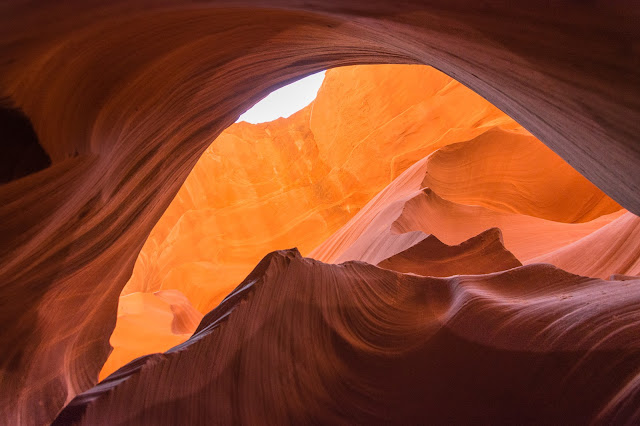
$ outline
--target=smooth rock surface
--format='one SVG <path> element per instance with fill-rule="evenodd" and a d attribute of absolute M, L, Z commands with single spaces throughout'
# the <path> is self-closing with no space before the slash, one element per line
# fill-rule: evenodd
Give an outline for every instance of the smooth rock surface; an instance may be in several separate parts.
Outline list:
<path fill-rule="evenodd" d="M 575 208 L 576 203 L 585 203 L 584 209 L 591 218 L 620 209 L 618 205 L 510 118 L 469 89 L 433 68 L 413 65 L 347 66 L 329 70 L 315 101 L 290 117 L 260 124 L 236 123 L 223 132 L 204 153 L 167 210 L 152 231 L 139 256 L 132 276 L 121 294 L 176 289 L 186 295 L 197 309 L 204 314 L 215 307 L 268 251 L 294 246 L 307 253 L 331 236 L 372 198 L 410 165 L 436 151 L 429 161 L 429 177 L 441 181 L 451 180 L 458 191 L 465 191 L 463 201 L 480 197 L 491 206 L 502 206 L 502 210 L 577 220 L 584 212 Z M 358 258 L 374 263 L 403 250 L 426 236 L 420 233 L 398 235 L 385 235 L 383 244 L 370 247 L 377 252 L 374 258 Z M 556 182 L 574 197 L 552 198 L 543 190 L 551 182 Z M 101 377 L 123 364 L 115 363 L 115 353 L 104 366 Z M 438 185 L 451 198 L 460 199 L 451 186 Z M 115 334 L 136 336 L 120 329 L 128 325 L 117 322 Z M 469 157 L 477 159 L 474 170 L 454 165 L 468 165 Z M 550 200 L 563 199 L 564 205 L 551 205 Z M 510 168 L 485 172 L 509 163 Z M 507 188 L 497 196 L 496 184 Z M 442 151 L 443 147 L 457 148 L 462 143 L 463 149 Z M 575 217 L 563 217 L 563 207 Z M 468 180 L 450 177 L 469 174 Z M 155 351 L 153 344 L 147 353 Z"/>
<path fill-rule="evenodd" d="M 531 262 L 538 262 L 551 263 L 567 271 L 577 274 L 605 279 L 611 275 L 626 275 L 635 276 L 640 275 L 640 217 L 631 213 L 627 213 L 612 222 L 575 242 L 551 252 L 532 259 Z"/>
<path fill-rule="evenodd" d="M 294 246 L 307 253 L 327 239 L 378 193 L 411 165 L 443 146 L 472 139 L 498 128 L 510 132 L 492 145 L 507 147 L 513 142 L 513 132 L 529 141 L 536 141 L 514 121 L 469 89 L 433 68 L 413 65 L 348 66 L 329 70 L 314 102 L 288 118 L 255 125 L 244 122 L 233 124 L 212 142 L 198 162 L 173 201 L 154 228 L 145 244 L 123 293 L 175 288 L 184 293 L 201 312 L 205 313 L 214 308 L 252 269 L 265 253 Z M 544 146 L 538 143 L 553 160 L 549 172 L 557 165 L 570 176 L 589 186 L 618 210 L 617 205 Z M 553 173 L 552 177 L 566 178 Z M 492 132 L 486 139 L 494 139 Z"/>
<path fill-rule="evenodd" d="M 396 273 L 358 262 L 330 265 L 301 257 L 297 249 L 269 254 L 221 305 L 206 316 L 191 339 L 166 353 L 147 356 L 124 367 L 92 390 L 78 396 L 63 410 L 55 424 L 202 424 L 212 422 L 223 424 L 307 424 L 374 424 L 553 423 L 560 419 L 569 424 L 624 422 L 637 422 L 640 397 L 637 366 L 640 361 L 640 281 L 606 281 L 573 275 L 549 265 L 530 265 L 492 274 L 435 278 Z"/>
<path fill-rule="evenodd" d="M 557 222 L 523 214 L 509 213 L 476 205 L 459 204 L 445 199 L 430 188 L 422 187 L 425 176 L 429 176 L 429 156 L 415 164 L 382 191 L 344 226 L 311 252 L 309 256 L 325 262 L 338 263 L 350 260 L 360 260 L 375 264 L 382 260 L 408 248 L 428 235 L 433 235 L 447 245 L 457 245 L 494 226 L 502 231 L 505 247 L 523 263 L 531 263 L 533 259 L 566 246 L 590 234 L 624 215 L 625 211 L 621 210 L 601 216 L 588 222 L 576 223 Z M 584 203 L 573 203 L 574 210 L 567 210 L 568 216 L 585 215 Z M 624 245 L 631 251 L 630 256 L 638 256 L 637 249 Z M 615 267 L 603 265 L 611 273 L 615 273 Z M 487 196 L 485 204 L 491 204 L 492 198 Z M 503 157 L 504 162 L 509 160 L 508 154 Z M 526 208 L 528 201 L 518 207 Z M 518 190 L 509 193 L 518 195 Z M 552 204 L 549 212 L 554 213 Z"/>
<path fill-rule="evenodd" d="M 402 2 L 347 0 L 340 2 L 285 0 L 162 1 L 37 2 L 17 0 L 0 4 L 0 96 L 28 117 L 51 166 L 0 186 L 0 311 L 2 351 L 0 355 L 0 417 L 8 423 L 48 423 L 73 396 L 93 386 L 110 350 L 108 339 L 115 324 L 118 298 L 131 273 L 141 247 L 203 152 L 243 111 L 273 89 L 293 79 L 330 67 L 369 63 L 429 64 L 460 81 L 516 120 L 611 197 L 633 213 L 640 214 L 640 148 L 636 137 L 640 133 L 639 10 L 633 2 L 506 3 L 439 0 Z"/>
<path fill-rule="evenodd" d="M 111 337 L 110 342 L 114 349 L 101 371 L 101 380 L 121 366 L 141 356 L 157 352 L 163 352 L 187 340 L 193 333 L 204 316 L 194 308 L 186 297 L 180 291 L 171 289 L 158 291 L 154 293 L 132 293 L 121 297 L 118 306 L 117 327 Z"/>
<path fill-rule="evenodd" d="M 444 277 L 456 275 L 479 275 L 502 271 L 523 265 L 503 246 L 502 235 L 498 228 L 492 228 L 456 246 L 448 246 L 431 235 L 407 249 L 379 262 L 378 267 L 403 273 L 411 273 L 419 275 L 437 277 Z"/>

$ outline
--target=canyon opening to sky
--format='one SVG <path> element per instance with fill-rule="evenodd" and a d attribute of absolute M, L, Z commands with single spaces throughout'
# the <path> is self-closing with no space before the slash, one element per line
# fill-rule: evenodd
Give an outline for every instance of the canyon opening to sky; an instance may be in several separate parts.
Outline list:
<path fill-rule="evenodd" d="M 139 356 L 165 351 L 189 339 L 206 313 L 215 308 L 269 252 L 297 247 L 304 256 L 330 263 L 359 260 L 391 270 L 428 276 L 487 274 L 530 264 L 549 263 L 575 274 L 605 279 L 613 275 L 640 274 L 639 219 L 612 200 L 508 116 L 458 82 L 432 68 L 418 65 L 372 65 L 337 68 L 308 77 L 270 93 L 211 143 L 142 248 L 132 275 L 120 298 L 117 324 L 110 343 L 115 348 L 100 374 L 101 379 Z M 613 241 L 621 242 L 612 252 Z"/>
<path fill-rule="evenodd" d="M 0 4 L 0 323 L 0 423 L 9 425 L 418 424 L 640 424 L 640 92 L 640 9 L 632 2 L 519 2 L 448 0 L 368 1 L 228 0 L 143 2 L 139 0 L 40 2 L 17 0 Z"/>
<path fill-rule="evenodd" d="M 261 100 L 238 118 L 237 122 L 244 121 L 253 124 L 263 123 L 273 121 L 279 118 L 287 118 L 305 107 L 314 100 L 323 82 L 326 70 L 308 76 L 274 91 Z"/>

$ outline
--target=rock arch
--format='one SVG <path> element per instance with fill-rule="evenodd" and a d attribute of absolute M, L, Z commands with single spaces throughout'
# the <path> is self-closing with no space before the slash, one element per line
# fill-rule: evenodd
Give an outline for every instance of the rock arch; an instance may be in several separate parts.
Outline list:
<path fill-rule="evenodd" d="M 636 24 L 640 12 L 633 2 L 569 2 L 552 7 L 540 0 L 516 6 L 501 2 L 351 0 L 336 2 L 287 0 L 197 3 L 168 0 L 161 4 L 123 1 L 65 4 L 16 1 L 0 5 L 0 95 L 25 112 L 51 161 L 51 167 L 0 187 L 0 318 L 3 322 L 0 387 L 6 390 L 0 403 L 3 419 L 31 422 L 48 421 L 76 394 L 92 385 L 108 352 L 108 337 L 114 325 L 117 298 L 144 240 L 207 145 L 244 110 L 269 91 L 292 80 L 324 68 L 361 63 L 419 63 L 432 65 L 467 85 L 506 112 L 627 209 L 640 214 L 640 145 L 636 137 L 640 132 L 640 30 Z"/>

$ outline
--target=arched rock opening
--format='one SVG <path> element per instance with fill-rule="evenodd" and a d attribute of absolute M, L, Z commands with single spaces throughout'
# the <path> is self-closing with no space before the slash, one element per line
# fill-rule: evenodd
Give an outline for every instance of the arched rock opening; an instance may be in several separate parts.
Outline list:
<path fill-rule="evenodd" d="M 28 117 L 52 163 L 51 167 L 0 187 L 0 283 L 0 319 L 6 326 L 0 335 L 5 350 L 0 357 L 3 389 L 12 389 L 0 400 L 0 414 L 9 421 L 48 422 L 71 397 L 92 385 L 109 349 L 107 339 L 113 327 L 117 298 L 143 242 L 208 143 L 250 105 L 273 88 L 315 71 L 341 65 L 368 63 L 419 63 L 432 65 L 471 88 L 518 121 L 604 191 L 632 212 L 640 213 L 640 149 L 638 145 L 640 98 L 638 9 L 630 2 L 554 5 L 553 13 L 546 2 L 536 1 L 517 6 L 495 2 L 438 1 L 309 3 L 283 0 L 183 4 L 175 0 L 158 4 L 119 2 L 34 5 L 30 2 L 11 2 L 0 6 L 0 96 L 9 96 Z"/>

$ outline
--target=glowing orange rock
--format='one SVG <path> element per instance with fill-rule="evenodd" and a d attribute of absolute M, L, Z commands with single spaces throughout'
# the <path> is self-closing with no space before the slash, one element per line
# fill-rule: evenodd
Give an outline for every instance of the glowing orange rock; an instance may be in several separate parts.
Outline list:
<path fill-rule="evenodd" d="M 376 263 L 410 247 L 429 235 L 433 235 L 447 245 L 457 245 L 490 228 L 497 227 L 502 231 L 505 247 L 523 263 L 527 263 L 534 258 L 579 240 L 623 215 L 626 210 L 620 210 L 583 223 L 570 223 L 558 222 L 527 215 L 497 211 L 483 206 L 459 204 L 445 199 L 430 188 L 422 188 L 423 181 L 429 174 L 429 156 L 410 168 L 371 201 L 342 228 L 310 253 L 311 257 L 328 262 L 338 263 L 350 260 L 358 260 Z M 580 211 L 584 208 L 582 204 L 576 204 L 576 209 Z"/>
<path fill-rule="evenodd" d="M 137 1 L 73 2 L 3 2 L 0 15 L 1 63 L 0 91 L 3 101 L 21 109 L 32 123 L 41 145 L 51 159 L 51 167 L 0 187 L 0 269 L 2 326 L 0 340 L 4 349 L 0 357 L 0 417 L 8 424 L 48 424 L 69 399 L 92 386 L 109 351 L 108 339 L 115 323 L 118 296 L 129 277 L 143 243 L 206 147 L 241 111 L 272 86 L 313 71 L 347 63 L 411 62 L 436 64 L 519 120 L 591 180 L 640 215 L 640 154 L 637 137 L 640 132 L 637 71 L 638 9 L 632 2 L 554 2 L 554 9 L 531 2 L 431 2 L 353 1 L 345 2 L 249 1 L 245 7 L 232 7 L 234 2 Z"/>
<path fill-rule="evenodd" d="M 522 127 L 491 104 L 461 84 L 431 67 L 417 66 L 378 65 L 338 68 L 327 73 L 323 84 L 313 105 L 310 125 L 322 159 L 331 167 L 339 167 L 367 188 L 376 188 L 375 194 L 411 165 L 440 147 L 456 142 L 468 140 L 492 128 L 499 126 L 508 129 L 522 129 Z"/>
<path fill-rule="evenodd" d="M 621 208 L 501 111 L 459 83 L 430 67 L 386 65 L 346 67 L 327 71 L 325 81 L 314 102 L 291 117 L 257 125 L 237 123 L 228 128 L 208 148 L 145 243 L 123 295 L 177 288 L 203 314 L 216 306 L 268 251 L 296 246 L 301 252 L 325 261 L 363 260 L 375 264 L 407 249 L 433 235 L 447 245 L 457 245 L 493 227 L 501 227 L 506 247 L 522 262 L 575 241 L 619 216 Z M 128 326 L 120 319 L 113 336 L 128 336 L 119 329 Z M 403 224 L 416 206 L 419 220 Z M 421 165 L 407 176 L 400 176 L 419 159 Z M 426 185 L 437 189 L 432 193 L 420 192 Z M 547 190 L 552 182 L 562 195 Z M 115 367 L 117 350 L 107 364 Z M 586 222 L 569 226 L 560 222 Z M 342 228 L 358 212 L 354 221 Z M 422 204 L 429 197 L 427 210 Z M 385 194 L 376 196 L 386 186 Z"/>
<path fill-rule="evenodd" d="M 523 215 L 504 213 L 478 206 L 470 206 L 458 204 L 445 200 L 428 188 L 406 203 L 402 213 L 394 223 L 391 231 L 399 233 L 417 230 L 435 235 L 448 245 L 457 244 L 493 226 L 500 228 L 503 234 L 505 247 L 526 265 L 532 258 L 572 243 L 609 223 L 624 214 L 624 210 L 612 213 L 584 223 L 566 223 L 551 221 Z"/>
<path fill-rule="evenodd" d="M 519 125 L 481 97 L 449 77 L 432 68 L 423 66 L 378 65 L 346 67 L 327 71 L 325 81 L 313 103 L 287 119 L 255 125 L 241 122 L 233 125 L 217 138 L 203 155 L 169 208 L 155 227 L 144 246 L 123 294 L 139 291 L 147 292 L 175 288 L 183 292 L 202 313 L 208 312 L 238 283 L 268 251 L 296 246 L 305 254 L 320 244 L 343 225 L 376 194 L 413 163 L 441 146 L 470 139 L 498 126 L 507 129 L 522 129 Z"/>
<path fill-rule="evenodd" d="M 202 314 L 195 310 L 186 297 L 177 290 L 163 290 L 153 293 L 133 293 L 121 297 L 118 308 L 118 326 L 111 337 L 110 342 L 114 349 L 107 362 L 100 373 L 100 379 L 105 377 L 121 366 L 140 356 L 150 353 L 163 352 L 183 342 L 191 336 L 202 318 Z"/>
<path fill-rule="evenodd" d="M 422 183 L 422 187 L 430 187 L 441 197 L 459 204 L 483 206 L 496 211 L 521 214 L 566 223 L 586 222 L 621 209 L 619 205 L 582 176 L 551 150 L 527 132 L 508 131 L 493 128 L 470 141 L 449 145 L 440 149 L 428 159 L 428 171 Z"/>

